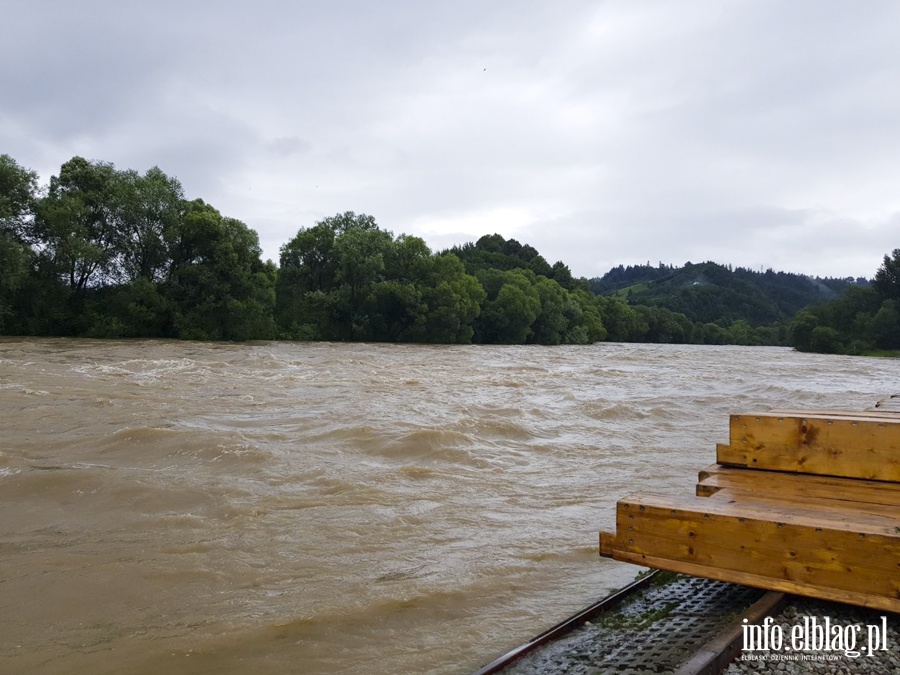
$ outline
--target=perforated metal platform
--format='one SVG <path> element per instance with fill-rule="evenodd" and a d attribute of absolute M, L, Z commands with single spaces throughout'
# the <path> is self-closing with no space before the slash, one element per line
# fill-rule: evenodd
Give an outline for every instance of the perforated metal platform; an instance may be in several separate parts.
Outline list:
<path fill-rule="evenodd" d="M 574 675 L 668 673 L 672 672 L 764 594 L 761 590 L 700 578 L 668 574 L 663 582 L 653 583 L 625 602 L 612 612 L 601 616 L 557 641 L 549 644 L 517 661 L 501 672 L 519 675 L 540 675 L 563 673 Z"/>

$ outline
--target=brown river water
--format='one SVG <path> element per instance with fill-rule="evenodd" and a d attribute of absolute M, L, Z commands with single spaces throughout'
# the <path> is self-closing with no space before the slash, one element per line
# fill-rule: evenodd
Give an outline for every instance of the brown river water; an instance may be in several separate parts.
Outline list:
<path fill-rule="evenodd" d="M 631 579 L 639 568 L 597 557 L 597 531 L 614 528 L 614 501 L 636 490 L 690 494 L 699 469 L 714 461 L 715 443 L 727 441 L 729 413 L 781 408 L 863 408 L 900 389 L 900 360 L 806 355 L 788 349 L 607 344 L 579 347 L 414 346 L 310 343 L 205 344 L 162 341 L 97 341 L 62 339 L 0 339 L 0 673 L 468 673 Z"/>

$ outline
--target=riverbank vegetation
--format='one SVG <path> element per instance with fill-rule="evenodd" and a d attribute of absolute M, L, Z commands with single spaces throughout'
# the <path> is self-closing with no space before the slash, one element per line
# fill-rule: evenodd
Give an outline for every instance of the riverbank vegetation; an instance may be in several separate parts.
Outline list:
<path fill-rule="evenodd" d="M 346 212 L 302 228 L 281 249 L 279 263 L 263 262 L 257 232 L 200 199 L 187 199 L 179 181 L 155 167 L 142 174 L 74 156 L 42 187 L 35 173 L 5 154 L 0 157 L 0 333 L 15 335 L 59 335 L 101 337 L 162 337 L 210 340 L 276 339 L 497 344 L 586 344 L 604 340 L 714 344 L 793 344 L 802 349 L 821 350 L 824 344 L 844 351 L 857 343 L 841 336 L 849 319 L 834 308 L 850 304 L 873 314 L 862 344 L 885 350 L 897 346 L 882 336 L 898 311 L 862 280 L 817 279 L 771 271 L 757 273 L 709 263 L 699 265 L 616 268 L 600 279 L 575 278 L 563 262 L 548 263 L 534 247 L 494 234 L 437 253 L 420 238 L 383 230 L 371 216 Z"/>
<path fill-rule="evenodd" d="M 894 249 L 891 255 L 885 255 L 881 266 L 876 272 L 872 286 L 851 288 L 837 299 L 812 305 L 799 311 L 789 325 L 789 343 L 800 351 L 888 356 L 895 355 L 900 348 L 900 249 Z"/>

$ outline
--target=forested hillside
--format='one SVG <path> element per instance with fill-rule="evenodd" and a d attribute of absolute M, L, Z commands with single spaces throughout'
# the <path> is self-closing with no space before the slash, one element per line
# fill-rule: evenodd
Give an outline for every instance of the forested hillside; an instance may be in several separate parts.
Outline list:
<path fill-rule="evenodd" d="M 868 285 L 865 279 L 824 279 L 770 270 L 758 272 L 742 268 L 735 269 L 711 262 L 696 264 L 688 262 L 682 267 L 664 266 L 618 266 L 599 279 L 591 279 L 590 286 L 595 293 L 615 296 L 632 304 L 662 307 L 683 314 L 694 322 L 728 325 L 741 319 L 755 326 L 777 323 L 791 318 L 797 311 L 811 304 L 836 298 L 853 285 Z"/>

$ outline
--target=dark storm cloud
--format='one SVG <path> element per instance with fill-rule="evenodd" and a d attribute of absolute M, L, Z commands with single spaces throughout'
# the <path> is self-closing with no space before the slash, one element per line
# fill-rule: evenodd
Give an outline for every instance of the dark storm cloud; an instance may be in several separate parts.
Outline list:
<path fill-rule="evenodd" d="M 534 244 L 548 259 L 565 261 L 577 275 L 597 276 L 616 263 L 714 261 L 819 274 L 871 275 L 885 252 L 897 247 L 900 89 L 900 6 L 890 3 L 735 1 L 634 2 L 295 2 L 262 0 L 253 4 L 10 0 L 0 30 L 0 149 L 47 177 L 75 153 L 143 171 L 155 164 L 181 180 L 189 197 L 201 197 L 257 229 L 269 258 L 301 227 L 339 211 L 371 212 L 386 229 L 422 235 L 436 249 L 495 232 Z"/>

